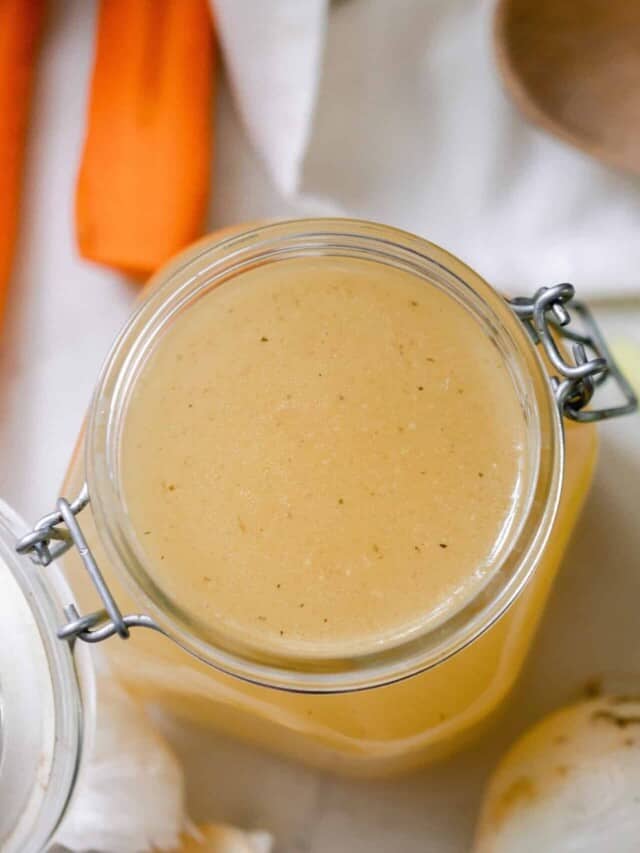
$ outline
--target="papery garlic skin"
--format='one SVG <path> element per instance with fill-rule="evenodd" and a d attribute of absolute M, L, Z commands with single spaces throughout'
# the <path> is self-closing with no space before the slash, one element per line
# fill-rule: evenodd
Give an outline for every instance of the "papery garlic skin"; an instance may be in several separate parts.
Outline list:
<path fill-rule="evenodd" d="M 97 850 L 124 853 L 174 849 L 186 822 L 183 770 L 165 740 L 154 728 L 144 710 L 114 679 L 100 655 L 96 653 L 93 660 L 98 670 L 96 727 L 92 745 L 82 768 L 77 789 L 68 814 L 55 838 L 56 842 L 73 851 Z"/>
<path fill-rule="evenodd" d="M 609 696 L 582 702 L 555 712 L 527 731 L 505 756 L 494 772 L 486 792 L 477 831 L 474 853 L 600 853 L 607 850 L 617 853 L 637 853 L 640 849 L 640 696 Z"/>
<path fill-rule="evenodd" d="M 95 649 L 93 661 L 97 671 L 96 729 L 70 810 L 54 840 L 68 851 L 98 850 L 119 853 L 160 853 L 165 850 L 174 853 L 270 853 L 274 841 L 269 834 L 261 831 L 247 832 L 224 824 L 190 825 L 186 814 L 184 772 L 163 736 L 153 726 L 143 707 L 118 684 L 99 651 Z M 212 757 L 212 773 L 215 773 L 215 757 Z"/>

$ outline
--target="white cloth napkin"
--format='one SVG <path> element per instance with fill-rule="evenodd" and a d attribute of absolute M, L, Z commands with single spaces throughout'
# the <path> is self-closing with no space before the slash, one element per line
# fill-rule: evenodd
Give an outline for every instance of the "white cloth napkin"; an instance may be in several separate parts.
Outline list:
<path fill-rule="evenodd" d="M 640 180 L 605 167 L 526 123 L 505 95 L 495 66 L 492 43 L 493 0 L 344 0 L 328 5 L 326 0 L 211 0 L 235 103 L 246 130 L 279 192 L 288 199 L 292 212 L 333 212 L 384 221 L 423 235 L 458 255 L 498 287 L 525 293 L 537 285 L 568 279 L 589 297 L 640 293 Z M 238 176 L 232 178 L 235 196 L 251 194 L 251 185 Z"/>
<path fill-rule="evenodd" d="M 292 193 L 297 189 L 302 163 L 306 152 L 321 68 L 329 0 L 271 0 L 265 3 L 252 0 L 232 0 L 217 4 L 216 20 L 219 32 L 223 35 L 222 47 L 237 103 L 254 144 L 267 164 L 276 184 L 286 193 Z"/>

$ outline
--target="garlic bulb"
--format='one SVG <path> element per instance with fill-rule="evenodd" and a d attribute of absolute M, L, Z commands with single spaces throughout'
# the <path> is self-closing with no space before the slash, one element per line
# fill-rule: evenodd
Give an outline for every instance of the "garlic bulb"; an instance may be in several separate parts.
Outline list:
<path fill-rule="evenodd" d="M 486 792 L 473 853 L 601 853 L 606 850 L 622 853 L 637 853 L 640 849 L 640 697 L 610 696 L 585 701 L 563 709 L 545 718 L 522 736 L 495 770 Z"/>
<path fill-rule="evenodd" d="M 141 851 L 174 849 L 186 823 L 183 770 L 161 735 L 155 731 L 142 707 L 115 681 L 101 657 L 96 653 L 93 658 L 97 668 L 96 727 L 92 744 L 81 771 L 78 787 L 69 811 L 55 839 L 58 844 L 73 851 L 97 850 L 124 853 L 137 853 Z"/>
<path fill-rule="evenodd" d="M 176 853 L 270 853 L 273 841 L 267 832 L 245 832 L 230 826 L 213 824 L 186 829 L 189 823 L 185 809 L 183 770 L 164 739 L 154 728 L 143 708 L 115 680 L 99 650 L 92 650 L 96 674 L 96 725 L 92 745 L 81 772 L 77 791 L 68 814 L 56 835 L 56 850 L 73 851 L 108 851 L 114 853 L 142 853 L 146 851 L 172 851 Z"/>

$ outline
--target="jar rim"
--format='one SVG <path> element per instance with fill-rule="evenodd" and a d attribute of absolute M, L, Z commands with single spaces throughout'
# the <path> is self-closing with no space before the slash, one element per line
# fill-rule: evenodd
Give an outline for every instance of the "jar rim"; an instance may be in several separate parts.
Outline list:
<path fill-rule="evenodd" d="M 558 507 L 563 475 L 564 445 L 561 421 L 544 365 L 526 331 L 505 300 L 478 275 L 452 255 L 428 241 L 399 230 L 369 222 L 343 219 L 306 219 L 267 224 L 220 239 L 205 239 L 155 274 L 150 291 L 117 338 L 100 376 L 89 417 L 85 460 L 87 480 L 98 533 L 107 554 L 134 600 L 149 609 L 161 629 L 188 651 L 217 668 L 248 681 L 279 688 L 309 692 L 332 692 L 362 689 L 402 679 L 442 662 L 484 633 L 512 603 L 533 572 L 547 540 Z M 266 652 L 232 640 L 211 626 L 198 625 L 163 593 L 150 574 L 132 540 L 119 479 L 118 451 L 127 397 L 154 342 L 175 316 L 210 288 L 251 266 L 297 255 L 334 253 L 383 261 L 417 273 L 428 282 L 447 289 L 471 310 L 485 312 L 482 317 L 522 375 L 527 387 L 522 390 L 530 424 L 535 421 L 539 439 L 535 469 L 531 473 L 526 510 L 509 554 L 472 598 L 440 624 L 385 648 L 336 658 Z"/>

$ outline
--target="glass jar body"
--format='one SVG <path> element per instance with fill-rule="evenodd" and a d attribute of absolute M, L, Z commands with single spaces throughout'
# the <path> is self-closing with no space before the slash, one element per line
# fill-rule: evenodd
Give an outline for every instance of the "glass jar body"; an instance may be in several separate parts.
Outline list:
<path fill-rule="evenodd" d="M 361 691 L 330 694 L 295 693 L 247 683 L 204 664 L 165 637 L 154 632 L 139 630 L 126 642 L 113 638 L 103 646 L 116 672 L 130 691 L 144 701 L 158 702 L 172 713 L 325 769 L 354 775 L 377 776 L 407 771 L 447 755 L 463 747 L 479 733 L 506 696 L 518 676 L 591 481 L 597 451 L 597 433 L 593 426 L 571 423 L 566 425 L 566 463 L 560 508 L 545 552 L 523 592 L 503 617 L 464 649 L 431 669 L 392 684 Z M 139 608 L 119 580 L 104 551 L 89 507 L 82 516 L 85 534 L 123 611 L 136 612 Z M 77 554 L 71 550 L 63 560 L 81 610 L 95 609 L 95 593 Z M 76 495 L 84 481 L 83 445 L 81 441 L 72 460 L 65 486 L 65 494 Z"/>
<path fill-rule="evenodd" d="M 145 701 L 158 702 L 172 712 L 332 771 L 363 775 L 380 775 L 409 770 L 460 748 L 484 726 L 515 681 L 531 642 L 547 597 L 592 478 L 598 438 L 594 426 L 570 423 L 565 425 L 565 464 L 559 509 L 544 550 L 530 576 L 527 586 L 504 615 L 454 654 L 426 670 L 383 686 L 337 693 L 307 693 L 273 689 L 231 676 L 191 655 L 165 637 L 152 631 L 136 630 L 126 643 L 114 637 L 104 647 L 116 672 L 130 691 Z M 82 514 L 82 528 L 122 612 L 144 612 L 145 604 L 122 579 L 122 567 L 115 566 L 104 547 L 105 532 L 89 506 Z M 70 551 L 63 562 L 82 613 L 96 610 L 96 594 L 76 552 Z M 69 497 L 77 495 L 87 476 L 87 449 L 83 435 L 69 467 L 63 493 Z M 156 283 L 167 286 L 176 272 L 216 238 L 207 238 L 158 274 Z"/>

